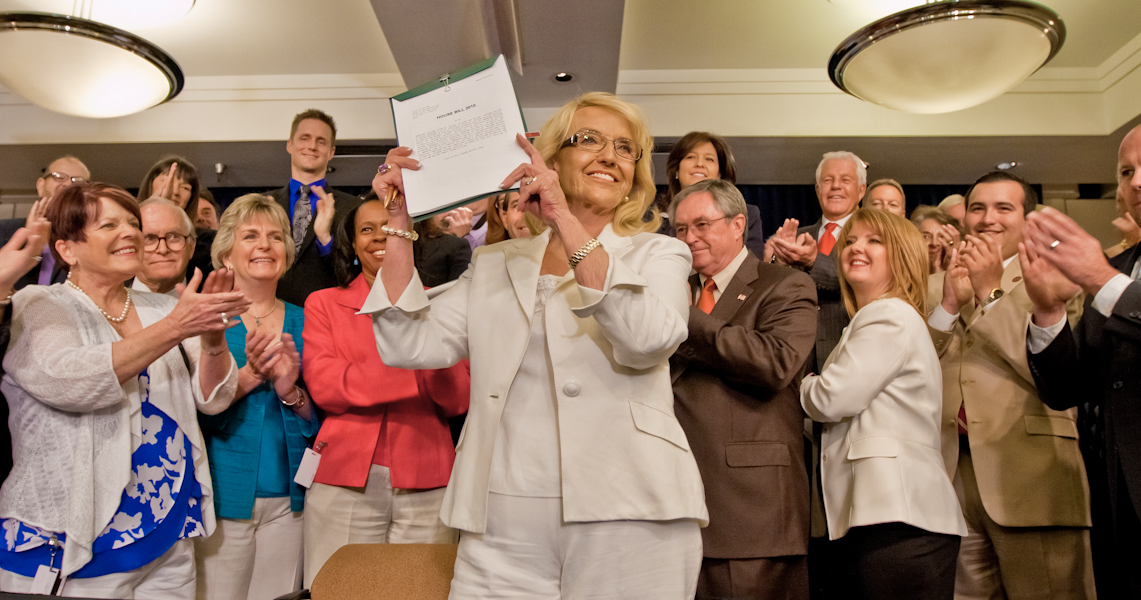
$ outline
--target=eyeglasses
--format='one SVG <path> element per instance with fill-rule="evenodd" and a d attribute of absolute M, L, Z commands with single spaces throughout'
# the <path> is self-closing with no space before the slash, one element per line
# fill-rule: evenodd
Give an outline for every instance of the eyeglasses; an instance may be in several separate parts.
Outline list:
<path fill-rule="evenodd" d="M 70 176 L 66 174 L 52 171 L 43 176 L 44 179 L 50 178 L 59 183 L 83 184 L 88 182 L 87 178 Z"/>
<path fill-rule="evenodd" d="M 702 236 L 707 233 L 712 224 L 727 219 L 731 217 L 725 216 L 719 218 L 695 222 L 691 225 L 681 224 L 675 226 L 676 237 L 679 239 L 685 239 L 686 235 L 691 229 L 697 236 Z"/>
<path fill-rule="evenodd" d="M 518 195 L 509 200 L 508 202 L 507 197 L 502 197 L 497 200 L 495 204 L 497 211 L 504 213 L 508 213 L 514 210 L 518 207 Z"/>
<path fill-rule="evenodd" d="M 613 144 L 615 154 L 620 158 L 634 162 L 638 161 L 642 156 L 642 149 L 632 140 L 625 138 L 611 140 L 594 130 L 583 129 L 573 135 L 563 143 L 561 147 L 574 146 L 582 150 L 597 153 L 602 151 L 608 143 Z"/>
<path fill-rule="evenodd" d="M 183 249 L 189 236 L 173 232 L 169 232 L 164 236 L 159 236 L 151 234 L 144 235 L 144 249 L 150 251 L 157 250 L 160 241 L 165 241 L 168 249 L 172 251 L 177 251 Z"/>

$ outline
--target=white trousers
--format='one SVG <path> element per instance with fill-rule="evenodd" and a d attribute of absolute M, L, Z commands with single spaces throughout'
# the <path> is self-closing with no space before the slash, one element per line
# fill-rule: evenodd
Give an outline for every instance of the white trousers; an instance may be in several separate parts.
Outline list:
<path fill-rule="evenodd" d="M 256 498 L 251 519 L 217 519 L 217 528 L 210 537 L 199 541 L 196 548 L 198 575 L 198 600 L 269 600 L 300 589 L 303 545 L 303 513 L 290 511 L 290 497 L 275 498 Z"/>
<path fill-rule="evenodd" d="M 443 524 L 439 515 L 445 488 L 424 491 L 392 489 L 389 467 L 371 465 L 365 488 L 341 487 L 314 483 L 306 495 L 305 526 L 305 554 L 304 587 L 309 588 L 315 575 L 330 557 L 344 545 L 362 543 L 456 543 L 457 532 Z"/>
<path fill-rule="evenodd" d="M 694 597 L 702 558 L 702 541 L 698 523 L 694 520 L 563 523 L 561 498 L 527 498 L 490 493 L 489 497 L 487 526 L 483 535 L 462 531 L 450 596 L 450 600 L 520 598 L 539 599 L 689 600 Z"/>
<path fill-rule="evenodd" d="M 61 596 L 67 597 L 154 600 L 193 600 L 195 593 L 195 575 L 194 542 L 189 538 L 177 542 L 171 549 L 155 560 L 137 569 L 122 573 L 114 573 L 98 577 L 66 580 L 62 588 Z M 0 591 L 12 593 L 29 593 L 34 579 L 0 569 Z"/>

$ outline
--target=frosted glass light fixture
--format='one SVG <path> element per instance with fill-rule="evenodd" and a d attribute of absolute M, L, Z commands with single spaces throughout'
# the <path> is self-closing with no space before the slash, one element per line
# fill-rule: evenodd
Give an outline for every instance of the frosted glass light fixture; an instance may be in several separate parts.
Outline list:
<path fill-rule="evenodd" d="M 858 98 L 893 109 L 920 114 L 946 113 L 972 107 L 997 97 L 1019 84 L 1053 58 L 1062 47 L 1066 33 L 1062 19 L 1049 8 L 1023 0 L 939 0 L 904 10 L 875 21 L 848 37 L 833 53 L 828 68 L 833 83 L 842 90 Z"/>
<path fill-rule="evenodd" d="M 0 13 L 0 55 L 6 58 L 0 62 L 0 83 L 14 93 L 46 109 L 69 115 L 93 118 L 117 117 L 142 111 L 175 97 L 183 88 L 184 76 L 174 59 L 157 46 L 129 32 L 102 23 L 70 16 L 42 13 Z"/>

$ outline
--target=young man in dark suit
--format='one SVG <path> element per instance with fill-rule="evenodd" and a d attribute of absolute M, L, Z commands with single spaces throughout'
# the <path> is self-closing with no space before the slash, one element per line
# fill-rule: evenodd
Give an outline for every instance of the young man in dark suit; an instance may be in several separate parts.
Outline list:
<path fill-rule="evenodd" d="M 1062 213 L 1046 207 L 1040 214 L 1030 214 L 1021 257 L 1027 292 L 1034 306 L 1027 343 L 1029 364 L 1042 400 L 1057 411 L 1090 400 L 1104 420 L 1104 448 L 1104 471 L 1088 473 L 1092 483 L 1096 477 L 1107 492 L 1105 511 L 1094 509 L 1094 535 L 1106 539 L 1105 546 L 1095 541 L 1094 568 L 1100 597 L 1141 598 L 1141 522 L 1138 517 L 1141 510 L 1141 285 L 1137 281 L 1141 264 L 1141 244 L 1107 260 L 1099 242 Z M 1119 147 L 1118 166 L 1119 191 L 1131 216 L 1141 219 L 1141 126 L 1129 131 Z M 1080 289 L 1086 292 L 1084 312 L 1072 333 L 1065 313 L 1065 300 Z M 1109 515 L 1099 522 L 1099 514 Z"/>
<path fill-rule="evenodd" d="M 333 235 L 343 216 L 360 203 L 360 199 L 328 187 L 326 180 L 328 163 L 335 153 L 336 127 L 333 118 L 318 109 L 310 109 L 294 116 L 286 148 L 291 157 L 291 179 L 288 185 L 268 193 L 285 209 L 290 218 L 296 255 L 293 265 L 282 277 L 278 285 L 278 298 L 302 307 L 310 292 L 336 286 L 332 257 Z"/>
<path fill-rule="evenodd" d="M 668 213 L 679 239 L 690 247 L 696 275 L 690 278 L 691 301 L 688 338 L 670 361 L 677 418 L 685 431 L 703 478 L 711 523 L 702 533 L 704 555 L 696 598 L 808 598 L 809 484 L 802 453 L 803 414 L 799 401 L 799 385 L 805 362 L 812 356 L 817 318 L 815 287 L 811 278 L 799 271 L 763 263 L 743 245 L 747 230 L 745 201 L 735 186 L 724 180 L 705 180 L 681 191 L 672 202 Z"/>

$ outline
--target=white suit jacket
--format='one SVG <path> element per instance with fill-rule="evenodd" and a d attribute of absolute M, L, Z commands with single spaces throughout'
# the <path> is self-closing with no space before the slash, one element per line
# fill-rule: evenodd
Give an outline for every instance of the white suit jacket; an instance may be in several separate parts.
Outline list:
<path fill-rule="evenodd" d="M 857 312 L 823 367 L 821 375 L 806 377 L 801 384 L 801 404 L 811 419 L 825 423 L 822 438 L 822 480 L 825 509 L 831 540 L 843 537 L 850 527 L 900 521 L 931 532 L 965 536 L 967 531 L 958 500 L 941 458 L 939 425 L 942 406 L 941 368 L 923 316 L 905 302 L 894 297 L 873 301 Z"/>
<path fill-rule="evenodd" d="M 647 233 L 621 238 L 608 226 L 598 237 L 610 258 L 603 291 L 579 287 L 573 277 L 560 285 L 546 304 L 545 321 L 558 419 L 564 520 L 568 522 L 693 519 L 708 523 L 701 478 L 683 431 L 674 415 L 668 359 L 687 336 L 688 302 L 685 283 L 692 264 L 687 246 L 673 238 Z M 493 449 L 504 403 L 526 349 L 542 258 L 551 234 L 546 232 L 533 238 L 508 241 L 476 249 L 471 265 L 453 287 L 430 301 L 416 275 L 393 307 L 379 278 L 360 312 L 372 314 L 379 353 L 388 366 L 413 369 L 448 367 L 467 357 L 471 365 L 471 405 L 440 515 L 448 526 L 472 532 L 484 532 Z"/>

